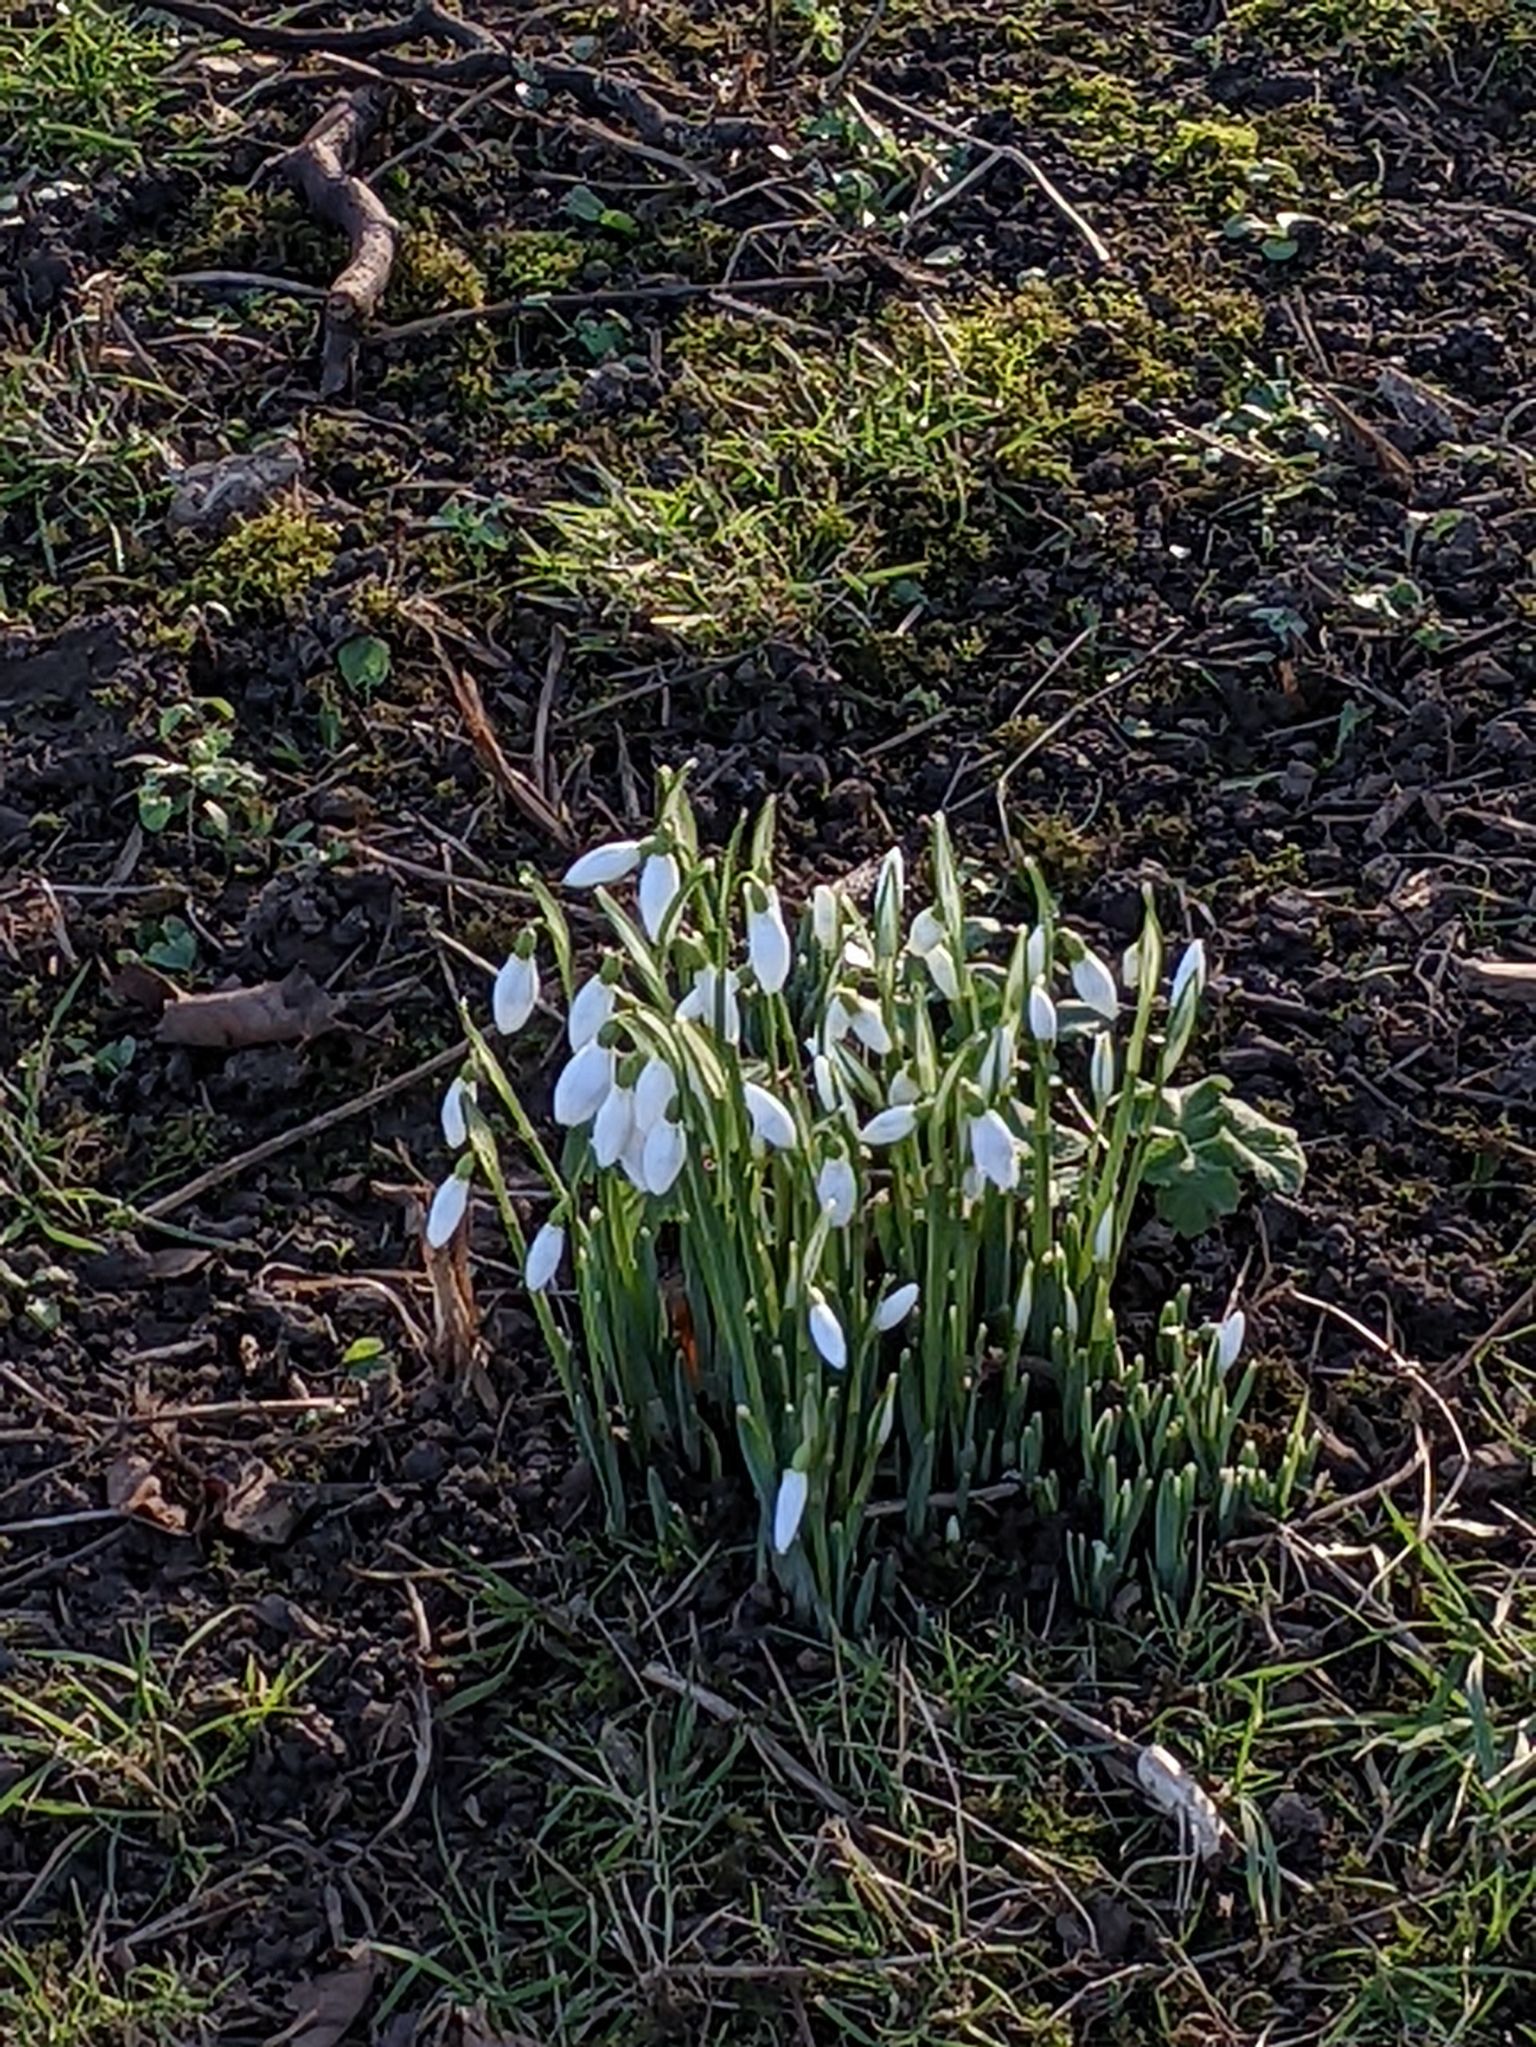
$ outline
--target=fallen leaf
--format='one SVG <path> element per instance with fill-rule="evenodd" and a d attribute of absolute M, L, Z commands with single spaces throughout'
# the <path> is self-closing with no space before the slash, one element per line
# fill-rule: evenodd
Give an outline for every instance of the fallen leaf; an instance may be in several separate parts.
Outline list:
<path fill-rule="evenodd" d="M 295 2019 L 269 2039 L 265 2047 L 337 2047 L 371 1999 L 375 1968 L 371 1953 L 365 1946 L 350 1951 L 346 1964 L 295 1986 L 286 1997 Z"/>
<path fill-rule="evenodd" d="M 106 1495 L 109 1506 L 170 1533 L 184 1534 L 187 1526 L 187 1511 L 165 1498 L 160 1479 L 150 1458 L 138 1451 L 125 1451 L 113 1460 L 106 1473 Z"/>
<path fill-rule="evenodd" d="M 303 1513 L 292 1488 L 259 1458 L 246 1466 L 238 1480 L 227 1492 L 220 1508 L 220 1521 L 230 1532 L 262 1545 L 278 1546 L 289 1540 Z"/>
<path fill-rule="evenodd" d="M 182 999 L 180 990 L 170 978 L 140 960 L 134 959 L 123 962 L 106 980 L 107 991 L 114 1001 L 128 1007 L 143 1009 L 158 1017 L 167 1006 Z"/>
<path fill-rule="evenodd" d="M 213 1254 L 209 1249 L 188 1245 L 172 1245 L 150 1254 L 146 1260 L 146 1269 L 150 1277 L 157 1280 L 171 1281 L 187 1277 L 200 1270 L 210 1262 Z"/>
<path fill-rule="evenodd" d="M 333 1026 L 336 1004 L 301 965 L 280 980 L 196 995 L 179 995 L 165 1006 L 155 1035 L 161 1042 L 217 1050 L 227 1050 L 311 1039 Z"/>

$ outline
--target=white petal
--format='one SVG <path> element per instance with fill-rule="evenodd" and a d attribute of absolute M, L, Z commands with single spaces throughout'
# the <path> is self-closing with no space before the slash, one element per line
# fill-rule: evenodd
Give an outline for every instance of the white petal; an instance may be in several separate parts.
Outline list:
<path fill-rule="evenodd" d="M 768 888 L 764 908 L 749 912 L 747 923 L 748 953 L 752 968 L 761 989 L 768 994 L 780 992 L 788 978 L 792 959 L 791 943 L 776 888 Z"/>
<path fill-rule="evenodd" d="M 795 1147 L 797 1135 L 794 1119 L 788 1108 L 767 1090 L 756 1083 L 748 1082 L 743 1085 L 743 1097 L 756 1137 L 774 1148 L 786 1150 Z"/>
<path fill-rule="evenodd" d="M 817 1206 L 824 1212 L 829 1210 L 833 1228 L 844 1229 L 851 1223 L 857 1206 L 858 1192 L 857 1178 L 851 1163 L 840 1155 L 827 1160 L 821 1168 L 816 1181 Z"/>
<path fill-rule="evenodd" d="M 878 1057 L 886 1056 L 892 1050 L 893 1042 L 878 1005 L 871 1002 L 861 1002 L 851 1018 L 851 1033 L 865 1048 Z"/>
<path fill-rule="evenodd" d="M 964 1169 L 961 1185 L 963 1202 L 971 1205 L 980 1199 L 985 1190 L 986 1182 L 984 1177 L 973 1163 Z"/>
<path fill-rule="evenodd" d="M 1026 974 L 1031 983 L 1041 979 L 1045 971 L 1048 935 L 1044 926 L 1038 926 L 1031 930 L 1026 945 Z"/>
<path fill-rule="evenodd" d="M 1216 1361 L 1220 1372 L 1226 1373 L 1236 1361 L 1242 1349 L 1246 1333 L 1246 1316 L 1240 1308 L 1229 1313 L 1218 1326 L 1216 1332 Z"/>
<path fill-rule="evenodd" d="M 492 1002 L 493 1019 L 498 1032 L 510 1036 L 521 1030 L 530 1018 L 539 997 L 540 981 L 536 958 L 530 954 L 526 959 L 514 952 L 502 965 L 493 983 Z"/>
<path fill-rule="evenodd" d="M 1207 967 L 1203 940 L 1197 938 L 1188 945 L 1175 970 L 1170 989 L 1170 1006 L 1176 1006 L 1187 987 L 1194 982 L 1197 994 L 1203 990 L 1206 979 Z"/>
<path fill-rule="evenodd" d="M 473 1098 L 463 1078 L 457 1076 L 449 1085 L 442 1100 L 440 1117 L 444 1138 L 451 1149 L 458 1150 L 467 1142 L 468 1134 L 467 1105 Z"/>
<path fill-rule="evenodd" d="M 1013 1319 L 1014 1334 L 1022 1339 L 1027 1333 L 1033 1307 L 1034 1285 L 1034 1267 L 1032 1261 L 1026 1265 L 1015 1303 Z"/>
<path fill-rule="evenodd" d="M 425 1230 L 427 1244 L 436 1251 L 444 1248 L 460 1228 L 468 1208 L 470 1197 L 470 1181 L 456 1174 L 444 1180 L 436 1190 L 428 1214 Z"/>
<path fill-rule="evenodd" d="M 568 1041 L 573 1052 L 578 1051 L 597 1036 L 612 1015 L 615 1004 L 614 988 L 599 976 L 593 976 L 583 983 L 573 997 L 567 1023 Z"/>
<path fill-rule="evenodd" d="M 564 1229 L 555 1223 L 546 1223 L 537 1233 L 528 1248 L 524 1275 L 525 1285 L 529 1293 L 542 1293 L 550 1284 L 562 1260 L 566 1238 Z"/>
<path fill-rule="evenodd" d="M 563 878 L 564 885 L 573 888 L 592 888 L 608 886 L 624 878 L 638 866 L 641 856 L 639 843 L 634 840 L 620 840 L 601 845 L 578 858 L 568 869 Z"/>
<path fill-rule="evenodd" d="M 969 1137 L 972 1160 L 979 1174 L 1002 1191 L 1010 1191 L 1017 1186 L 1020 1174 L 1019 1148 L 1011 1131 L 996 1109 L 989 1109 L 970 1122 Z"/>
<path fill-rule="evenodd" d="M 824 1111 L 829 1114 L 837 1112 L 843 1105 L 844 1098 L 831 1059 L 825 1054 L 819 1052 L 814 1056 L 812 1067 L 814 1084 L 819 1101 Z"/>
<path fill-rule="evenodd" d="M 654 941 L 659 937 L 666 916 L 679 891 L 681 878 L 678 862 L 672 854 L 663 852 L 649 855 L 642 864 L 638 886 L 638 904 L 641 921 L 647 935 Z"/>
<path fill-rule="evenodd" d="M 682 1125 L 663 1119 L 655 1124 L 645 1136 L 641 1174 L 646 1191 L 659 1197 L 668 1193 L 679 1177 L 686 1159 L 687 1145 L 686 1132 Z"/>
<path fill-rule="evenodd" d="M 1137 941 L 1126 947 L 1122 954 L 1121 963 L 1121 982 L 1127 990 L 1135 991 L 1140 985 L 1141 957 L 1140 941 Z"/>
<path fill-rule="evenodd" d="M 809 1485 L 807 1474 L 791 1467 L 782 1473 L 775 1501 L 773 1541 L 776 1553 L 783 1556 L 796 1540 L 808 1499 Z"/>
<path fill-rule="evenodd" d="M 907 941 L 907 950 L 921 958 L 947 942 L 946 928 L 936 909 L 930 906 L 919 911 L 913 919 Z"/>
<path fill-rule="evenodd" d="M 892 1145 L 910 1136 L 915 1129 L 918 1120 L 915 1105 L 901 1104 L 882 1110 L 869 1119 L 859 1131 L 861 1142 L 874 1147 Z"/>
<path fill-rule="evenodd" d="M 846 1342 L 842 1328 L 835 1313 L 819 1292 L 813 1292 L 808 1318 L 809 1332 L 814 1346 L 826 1364 L 835 1370 L 844 1370 L 847 1359 Z"/>
<path fill-rule="evenodd" d="M 677 1093 L 676 1077 L 668 1063 L 658 1056 L 652 1056 L 642 1069 L 635 1086 L 634 1114 L 637 1126 L 647 1133 L 666 1113 Z"/>
<path fill-rule="evenodd" d="M 555 1120 L 563 1126 L 573 1128 L 582 1126 L 594 1117 L 612 1086 L 615 1068 L 615 1055 L 593 1039 L 563 1067 L 556 1083 L 552 1106 Z"/>
<path fill-rule="evenodd" d="M 1074 990 L 1083 1002 L 1109 1022 L 1113 1022 L 1118 1014 L 1119 998 L 1113 974 L 1105 962 L 1089 950 L 1072 967 L 1071 974 Z"/>
<path fill-rule="evenodd" d="M 640 1192 L 647 1192 L 644 1169 L 644 1151 L 647 1133 L 639 1128 L 632 1115 L 629 1130 L 624 1146 L 619 1155 L 617 1164 L 633 1187 Z"/>
<path fill-rule="evenodd" d="M 1055 1004 L 1043 984 L 1037 982 L 1030 992 L 1028 1003 L 1028 1018 L 1031 1035 L 1039 1042 L 1049 1045 L 1055 1043 L 1057 1035 L 1057 1018 Z"/>
<path fill-rule="evenodd" d="M 633 1128 L 634 1095 L 632 1089 L 616 1085 L 608 1089 L 594 1119 L 592 1135 L 593 1156 L 599 1167 L 606 1168 L 616 1163 L 629 1141 Z"/>
<path fill-rule="evenodd" d="M 960 982 L 954 959 L 946 943 L 941 943 L 923 954 L 923 963 L 938 992 L 948 1001 L 953 1002 L 960 1000 Z"/>
<path fill-rule="evenodd" d="M 822 1043 L 829 1048 L 841 1042 L 847 1035 L 852 1026 L 855 1012 L 835 994 L 829 999 L 824 1014 L 822 1032 Z"/>
<path fill-rule="evenodd" d="M 875 1317 L 875 1327 L 882 1333 L 887 1332 L 906 1319 L 916 1306 L 920 1295 L 920 1288 L 916 1282 L 908 1282 L 885 1297 L 877 1309 Z"/>
<path fill-rule="evenodd" d="M 675 1013 L 679 1019 L 697 1021 L 713 1031 L 721 1032 L 728 1043 L 737 1044 L 740 1036 L 740 1014 L 738 998 L 739 976 L 733 969 L 723 974 L 713 965 L 700 969 L 696 975 L 692 991 L 680 1002 Z"/>
<path fill-rule="evenodd" d="M 908 1067 L 902 1067 L 895 1072 L 890 1081 L 887 1091 L 887 1103 L 892 1106 L 913 1105 L 921 1099 L 921 1086 Z"/>

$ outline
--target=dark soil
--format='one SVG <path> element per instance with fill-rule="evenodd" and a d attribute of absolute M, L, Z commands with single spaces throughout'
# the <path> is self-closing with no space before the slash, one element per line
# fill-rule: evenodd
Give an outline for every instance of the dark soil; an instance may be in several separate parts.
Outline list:
<path fill-rule="evenodd" d="M 242 1155 L 452 1050 L 454 1001 L 517 930 L 519 866 L 555 871 L 562 852 L 497 786 L 451 686 L 467 670 L 507 755 L 557 800 L 577 842 L 646 816 L 655 766 L 690 761 L 708 832 L 773 791 L 805 874 L 852 867 L 943 805 L 983 870 L 1035 853 L 1076 918 L 1122 942 L 1149 879 L 1175 933 L 1208 937 L 1218 980 L 1208 1057 L 1307 1141 L 1304 1197 L 1248 1210 L 1190 1252 L 1150 1224 L 1133 1249 L 1134 1285 L 1219 1299 L 1241 1269 L 1276 1415 L 1305 1392 L 1324 1429 L 1323 1481 L 1343 1495 L 1388 1482 L 1427 1434 L 1434 1462 L 1478 1450 L 1489 1493 L 1518 1502 L 1529 1413 L 1536 1012 L 1469 979 L 1465 961 L 1536 959 L 1535 39 L 1519 5 L 1442 6 L 1432 35 L 1395 7 L 903 5 L 879 10 L 849 85 L 870 126 L 862 141 L 821 102 L 832 65 L 790 8 L 772 60 L 748 11 L 542 10 L 521 46 L 647 83 L 698 127 L 658 161 L 571 97 L 397 89 L 367 169 L 416 147 L 385 195 L 408 231 L 380 319 L 392 325 L 548 284 L 590 304 L 364 346 L 351 392 L 321 402 L 316 302 L 173 279 L 233 269 L 326 285 L 342 251 L 263 170 L 346 82 L 345 66 L 187 41 L 128 153 L 70 163 L 33 125 L 0 149 L 0 581 L 0 1071 L 10 1123 L 0 1178 L 0 1726 L 16 1693 L 72 1715 L 60 1669 L 122 1705 L 137 1657 L 155 1663 L 166 1699 L 118 1740 L 104 1716 L 47 1776 L 57 1813 L 27 1805 L 34 1748 L 0 1751 L 0 1925 L 29 1953 L 93 1936 L 113 1967 L 164 1959 L 217 1999 L 180 2037 L 259 2042 L 285 2023 L 284 1992 L 361 1940 L 377 1950 L 376 2042 L 514 2040 L 514 2006 L 538 2038 L 780 2039 L 636 1971 L 633 2011 L 559 2029 L 557 1993 L 525 1983 L 479 2032 L 468 1996 L 386 1958 L 443 1944 L 455 1888 L 534 1882 L 527 1840 L 561 1790 L 523 1741 L 607 1728 L 633 1667 L 655 1658 L 750 1675 L 767 1618 L 738 1554 L 687 1577 L 605 1547 L 559 1404 L 485 1217 L 486 1380 L 454 1386 L 437 1364 L 417 1245 L 422 1197 L 440 1169 L 434 1075 L 241 1166 Z M 917 344 L 925 319 L 1006 320 L 1023 301 L 1042 426 L 996 417 L 936 467 L 839 485 L 879 564 L 921 562 L 894 596 L 809 573 L 756 608 L 724 583 L 703 623 L 654 616 L 651 584 L 549 565 L 549 507 L 595 495 L 598 470 L 661 493 L 716 459 L 744 377 L 771 407 L 788 357 Z M 219 1051 L 160 1042 L 141 961 L 193 990 L 309 976 L 335 1008 L 316 1034 Z M 284 434 L 304 463 L 252 523 L 170 529 L 170 465 L 219 459 Z M 261 794 L 141 830 L 145 752 L 185 762 L 191 730 L 218 730 Z M 1027 151 L 1109 244 L 1110 266 L 1009 156 L 926 217 L 900 162 L 953 146 L 923 115 L 995 144 Z M 1285 2038 L 1319 2038 L 1329 1990 L 1305 1971 L 1272 1987 Z M 1201 1928 L 1218 1987 L 1261 1945 L 1238 1896 L 1236 1929 Z M 388 643 L 388 681 L 348 683 L 338 650 L 369 635 Z M 250 1722 L 158 1755 L 149 1721 L 201 1729 L 227 1710 Z M 624 298 L 636 285 L 721 279 L 723 301 Z M 166 707 L 213 697 L 229 709 L 161 739 Z M 705 128 L 717 80 L 728 112 L 763 127 L 726 143 Z M 1060 2037 L 1108 2037 L 1103 1999 L 1072 2006 Z M 654 1623 L 622 1572 L 685 1590 Z M 1224 233 L 1239 187 L 1271 229 Z M 1517 1574 L 1532 1562 L 1524 1519 L 1497 1546 Z M 1361 1666 L 1357 1697 L 1385 1702 L 1391 1674 Z M 844 2037 L 813 2001 L 799 2038 Z M 784 527 L 809 512 L 782 476 Z M 1300 1861 L 1313 1812 L 1292 1793 Z M 255 1710 L 286 1672 L 293 1704 Z"/>

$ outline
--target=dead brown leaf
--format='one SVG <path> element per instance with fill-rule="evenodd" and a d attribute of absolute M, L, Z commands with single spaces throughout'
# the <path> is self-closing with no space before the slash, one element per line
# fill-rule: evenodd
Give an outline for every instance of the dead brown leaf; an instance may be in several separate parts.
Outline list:
<path fill-rule="evenodd" d="M 477 681 L 468 672 L 445 660 L 448 676 L 471 743 L 491 775 L 519 810 L 558 844 L 568 845 L 571 836 L 563 816 L 542 792 L 532 778 L 510 763 L 489 717 Z"/>
<path fill-rule="evenodd" d="M 261 1459 L 249 1463 L 226 1495 L 219 1510 L 221 1522 L 230 1532 L 262 1545 L 278 1546 L 289 1540 L 303 1513 L 292 1486 L 283 1480 Z"/>
<path fill-rule="evenodd" d="M 155 1035 L 162 1042 L 215 1050 L 227 1050 L 312 1039 L 334 1025 L 336 1004 L 301 965 L 280 980 L 195 995 L 179 995 L 166 1003 Z"/>
<path fill-rule="evenodd" d="M 185 1509 L 166 1499 L 159 1476 L 151 1459 L 140 1451 L 123 1451 L 111 1462 L 106 1475 L 106 1497 L 110 1506 L 170 1533 L 182 1534 L 186 1532 L 188 1518 Z"/>
<path fill-rule="evenodd" d="M 270 2037 L 265 2047 L 336 2047 L 366 2007 L 371 1995 L 375 1971 L 371 1951 L 364 1945 L 349 1951 L 343 1965 L 299 1984 L 288 1993 L 287 2002 L 296 2015 L 289 2025 Z"/>

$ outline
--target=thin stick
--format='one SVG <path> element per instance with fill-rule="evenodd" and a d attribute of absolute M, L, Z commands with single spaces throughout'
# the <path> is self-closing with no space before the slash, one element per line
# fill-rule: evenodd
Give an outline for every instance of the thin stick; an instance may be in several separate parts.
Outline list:
<path fill-rule="evenodd" d="M 1021 167 L 1060 214 L 1081 236 L 1098 262 L 1107 266 L 1113 261 L 1110 250 L 1094 228 L 1027 153 L 1006 145 L 999 152 Z M 933 132 L 977 148 L 989 146 L 967 130 L 913 106 L 865 81 L 861 81 L 859 91 L 861 95 Z"/>
<path fill-rule="evenodd" d="M 457 1045 L 380 1084 L 353 1099 L 328 1110 L 201 1173 L 175 1191 L 136 1211 L 150 1221 L 172 1214 L 213 1189 L 297 1145 L 366 1112 L 386 1100 L 462 1062 L 468 1052 L 468 1040 L 461 1040 Z"/>
<path fill-rule="evenodd" d="M 772 294 L 836 288 L 861 281 L 855 274 L 832 270 L 733 281 L 730 285 L 679 281 L 587 291 L 533 294 L 477 306 L 462 307 L 390 327 L 377 328 L 363 339 L 369 347 L 430 335 L 468 323 L 513 319 L 548 312 L 565 312 L 598 306 L 656 303 L 707 298 L 727 288 L 738 296 L 746 294 Z"/>

